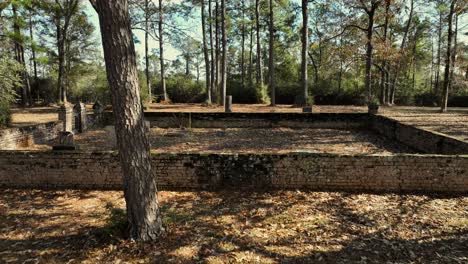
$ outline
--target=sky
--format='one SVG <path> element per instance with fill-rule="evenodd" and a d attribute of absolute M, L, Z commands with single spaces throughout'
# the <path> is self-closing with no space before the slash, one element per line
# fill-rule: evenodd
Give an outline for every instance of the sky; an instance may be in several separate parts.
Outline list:
<path fill-rule="evenodd" d="M 201 41 L 201 23 L 198 14 L 191 18 L 179 19 L 180 25 L 185 28 L 194 28 L 186 33 L 195 39 Z M 98 40 L 101 52 L 102 54 L 101 38 L 99 26 L 99 20 L 97 14 L 89 2 L 90 1 L 83 1 L 86 8 L 85 11 L 96 28 L 95 37 Z M 459 24 L 460 32 L 458 36 L 460 42 L 468 43 L 468 15 L 465 15 L 459 19 Z M 141 43 L 135 43 L 135 48 L 140 60 L 139 64 L 143 64 L 144 48 L 144 33 L 140 30 L 135 30 L 133 33 L 140 42 Z M 171 61 L 176 59 L 180 52 L 168 43 L 164 45 L 165 51 L 165 59 Z M 149 42 L 150 50 L 159 47 L 159 43 L 156 41 L 150 38 Z M 419 12 L 428 7 L 422 7 L 420 2 L 415 11 Z M 179 3 L 183 0 L 171 0 L 171 3 Z M 295 2 L 300 5 L 300 0 L 291 0 Z M 194 12 L 200 12 L 198 10 Z M 155 0 L 151 1 L 157 2 Z"/>

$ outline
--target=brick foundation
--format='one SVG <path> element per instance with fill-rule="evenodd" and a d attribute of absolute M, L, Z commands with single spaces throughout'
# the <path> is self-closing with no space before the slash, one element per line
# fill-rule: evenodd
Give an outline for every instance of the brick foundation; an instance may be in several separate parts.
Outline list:
<path fill-rule="evenodd" d="M 263 188 L 268 189 L 285 188 L 319 190 L 416 192 L 437 193 L 468 193 L 468 156 L 410 155 L 377 156 L 371 155 L 341 155 L 306 153 L 283 154 L 153 154 L 153 164 L 159 187 L 166 190 L 181 189 L 200 189 Z M 113 152 L 85 153 L 81 152 L 50 152 L 0 151 L 0 186 L 6 188 L 67 188 L 90 189 L 121 189 L 122 177 L 117 154 Z"/>

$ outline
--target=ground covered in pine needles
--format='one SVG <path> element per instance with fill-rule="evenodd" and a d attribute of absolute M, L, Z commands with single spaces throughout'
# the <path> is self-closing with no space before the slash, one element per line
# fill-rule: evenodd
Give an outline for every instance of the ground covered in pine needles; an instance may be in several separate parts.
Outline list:
<path fill-rule="evenodd" d="M 151 147 L 156 153 L 181 152 L 208 153 L 274 153 L 307 152 L 343 154 L 380 154 L 403 153 L 413 153 L 414 151 L 409 148 L 366 130 L 306 129 L 274 128 L 263 129 L 253 128 L 202 129 L 163 129 L 153 128 L 150 135 Z M 104 150 L 116 150 L 115 133 L 112 126 L 105 129 L 95 129 L 75 136 L 75 141 L 79 146 L 81 150 L 95 151 Z M 50 149 L 53 144 L 49 144 L 46 148 Z"/>
<path fill-rule="evenodd" d="M 326 192 L 280 191 L 270 192 L 230 191 L 221 192 L 159 192 L 165 222 L 168 232 L 160 241 L 144 244 L 125 240 L 125 213 L 122 192 L 112 191 L 51 191 L 29 190 L 2 190 L 0 197 L 0 263 L 468 263 L 468 197 L 445 197 L 417 195 L 377 194 L 361 194 Z"/>

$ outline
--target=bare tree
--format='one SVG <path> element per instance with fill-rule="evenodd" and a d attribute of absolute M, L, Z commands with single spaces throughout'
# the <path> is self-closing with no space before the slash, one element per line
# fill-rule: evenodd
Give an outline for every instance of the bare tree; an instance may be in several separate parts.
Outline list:
<path fill-rule="evenodd" d="M 111 91 L 113 110 L 119 154 L 123 173 L 124 193 L 130 230 L 130 235 L 133 239 L 145 241 L 156 240 L 164 231 L 157 196 L 157 189 L 155 176 L 152 171 L 149 140 L 148 139 L 144 122 L 139 89 L 135 50 L 131 31 L 127 0 L 116 0 L 112 1 L 102 0 L 90 0 L 99 17 L 107 76 Z"/>

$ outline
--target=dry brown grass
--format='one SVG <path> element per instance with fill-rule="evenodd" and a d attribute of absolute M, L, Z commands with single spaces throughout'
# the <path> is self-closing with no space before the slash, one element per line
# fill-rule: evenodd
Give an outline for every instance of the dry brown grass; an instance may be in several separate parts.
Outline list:
<path fill-rule="evenodd" d="M 468 197 L 439 197 L 387 194 L 364 194 L 287 191 L 263 192 L 239 191 L 211 192 L 160 192 L 161 205 L 168 232 L 159 242 L 144 244 L 124 240 L 116 228 L 121 222 L 124 203 L 121 192 L 109 191 L 37 191 L 3 190 L 0 196 L 0 263 L 7 263 L 318 263 L 466 263 L 468 259 Z"/>

